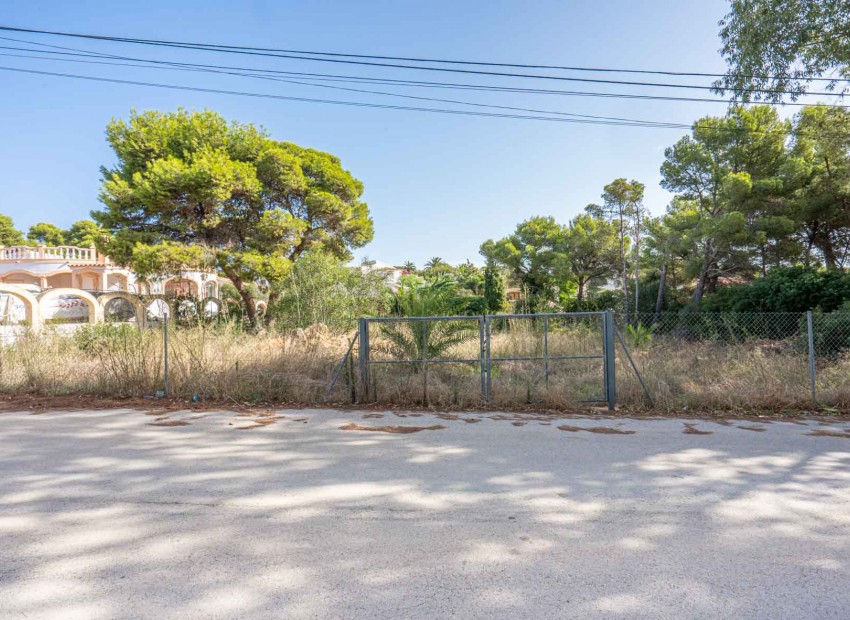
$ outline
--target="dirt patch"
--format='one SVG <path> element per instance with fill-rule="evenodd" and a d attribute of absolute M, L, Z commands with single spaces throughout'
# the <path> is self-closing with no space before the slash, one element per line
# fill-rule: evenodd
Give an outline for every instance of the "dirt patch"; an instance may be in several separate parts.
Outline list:
<path fill-rule="evenodd" d="M 383 418 L 385 414 L 377 413 L 366 413 L 362 415 L 363 419 L 376 419 Z"/>
<path fill-rule="evenodd" d="M 160 420 L 158 421 L 151 422 L 147 424 L 153 426 L 171 427 L 182 426 L 187 426 L 191 424 L 187 421 L 179 420 Z"/>
<path fill-rule="evenodd" d="M 357 431 L 380 432 L 395 434 L 409 434 L 427 430 L 436 430 L 445 429 L 446 427 L 442 425 L 422 426 L 364 426 L 352 423 L 350 423 L 339 427 L 340 430 L 351 431 Z"/>
<path fill-rule="evenodd" d="M 681 431 L 685 434 L 700 435 L 714 435 L 713 431 L 705 431 L 697 429 L 695 423 L 683 423 L 685 428 Z"/>
<path fill-rule="evenodd" d="M 583 431 L 601 434 L 624 435 L 629 435 L 636 434 L 636 431 L 625 430 L 609 427 L 583 427 L 566 425 L 563 425 L 556 427 L 560 430 L 571 432 L 578 432 Z"/>
<path fill-rule="evenodd" d="M 464 422 L 469 423 L 477 423 L 481 421 L 481 419 L 479 418 L 462 418 Z"/>
<path fill-rule="evenodd" d="M 512 425 L 519 427 L 523 426 L 528 423 L 524 421 L 515 421 L 511 423 L 513 424 Z"/>
<path fill-rule="evenodd" d="M 260 417 L 253 420 L 253 424 L 246 426 L 240 426 L 234 427 L 238 430 L 246 430 L 258 428 L 271 425 L 275 423 L 280 420 L 285 418 L 285 416 L 267 416 L 265 417 Z"/>
<path fill-rule="evenodd" d="M 824 436 L 844 438 L 850 439 L 850 432 L 833 431 L 817 429 L 812 431 L 804 434 L 811 436 Z"/>
<path fill-rule="evenodd" d="M 767 430 L 765 426 L 749 425 L 740 425 L 735 428 L 752 431 L 759 432 L 763 432 Z"/>

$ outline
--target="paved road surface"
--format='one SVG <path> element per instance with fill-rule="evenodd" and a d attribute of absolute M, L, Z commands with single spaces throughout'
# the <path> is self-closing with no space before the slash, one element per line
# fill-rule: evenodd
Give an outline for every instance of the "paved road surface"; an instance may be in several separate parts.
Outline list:
<path fill-rule="evenodd" d="M 684 420 L 530 420 L 518 427 L 514 416 L 467 414 L 454 421 L 430 416 L 377 418 L 352 412 L 285 411 L 268 425 L 228 412 L 172 414 L 161 420 L 136 410 L 0 414 L 0 618 L 409 618 L 850 618 L 850 434 L 850 421 L 831 425 L 737 422 L 730 426 L 697 420 L 687 434 Z M 360 425 L 445 426 L 409 435 L 339 429 L 352 422 Z M 595 427 L 619 430 L 617 435 L 576 429 Z"/>

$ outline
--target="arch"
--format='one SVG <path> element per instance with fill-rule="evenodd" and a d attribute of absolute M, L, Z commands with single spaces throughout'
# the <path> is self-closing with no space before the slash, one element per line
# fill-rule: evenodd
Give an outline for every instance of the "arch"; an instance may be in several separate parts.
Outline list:
<path fill-rule="evenodd" d="M 217 282 L 214 280 L 207 280 L 204 284 L 203 292 L 206 298 L 218 298 L 217 291 Z"/>
<path fill-rule="evenodd" d="M 0 276 L 0 283 L 11 285 L 18 285 L 22 284 L 40 286 L 40 277 L 34 275 L 29 271 L 25 269 L 16 269 L 7 272 Z"/>
<path fill-rule="evenodd" d="M 173 301 L 174 316 L 180 321 L 187 322 L 193 322 L 198 320 L 200 316 L 200 307 L 194 298 L 185 297 Z"/>
<path fill-rule="evenodd" d="M 161 322 L 169 319 L 173 316 L 173 312 L 170 301 L 165 295 L 156 294 L 145 297 L 143 303 L 146 323 L 155 322 Z"/>
<path fill-rule="evenodd" d="M 101 311 L 105 320 L 107 304 L 116 299 L 123 299 L 130 303 L 134 309 L 136 322 L 139 327 L 144 327 L 146 323 L 146 309 L 138 297 L 132 294 L 122 291 L 115 291 L 98 296 L 97 300 L 101 307 Z"/>
<path fill-rule="evenodd" d="M 22 287 L 11 284 L 0 283 L 0 293 L 8 294 L 22 301 L 25 307 L 26 319 L 33 330 L 36 331 L 41 328 L 41 315 L 39 301 L 37 297 Z"/>
<path fill-rule="evenodd" d="M 86 302 L 89 308 L 89 323 L 97 323 L 103 320 L 103 308 L 92 294 L 80 289 L 68 288 L 57 288 L 55 289 L 49 289 L 39 294 L 38 301 L 42 319 L 43 321 L 45 317 L 46 302 L 54 298 L 62 296 L 76 297 Z"/>
<path fill-rule="evenodd" d="M 124 292 L 129 291 L 129 278 L 127 274 L 119 272 L 112 272 L 107 275 L 107 291 Z"/>
<path fill-rule="evenodd" d="M 136 280 L 135 284 L 133 286 L 137 295 L 143 295 L 148 296 L 152 294 L 151 288 L 151 284 L 146 280 L 140 278 Z"/>
<path fill-rule="evenodd" d="M 198 303 L 202 316 L 206 319 L 212 319 L 216 318 L 221 314 L 222 308 L 222 302 L 218 299 L 214 297 L 206 297 Z"/>
<path fill-rule="evenodd" d="M 173 277 L 164 281 L 162 285 L 163 294 L 173 297 L 197 297 L 199 293 L 199 282 L 193 279 L 184 277 Z"/>

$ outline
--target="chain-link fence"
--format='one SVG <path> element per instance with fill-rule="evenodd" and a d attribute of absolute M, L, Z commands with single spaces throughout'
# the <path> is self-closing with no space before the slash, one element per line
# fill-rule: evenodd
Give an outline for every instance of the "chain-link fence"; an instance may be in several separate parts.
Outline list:
<path fill-rule="evenodd" d="M 129 305 L 104 313 L 104 323 L 45 323 L 37 330 L 23 322 L 0 325 L 0 391 L 51 394 L 85 393 L 122 397 L 164 396 L 232 403 L 275 402 L 321 403 L 374 402 L 396 405 L 527 407 L 567 408 L 616 398 L 621 407 L 672 409 L 770 409 L 850 406 L 850 313 L 677 313 L 632 315 L 629 322 L 608 313 L 367 319 L 356 334 L 335 333 L 318 324 L 304 330 L 250 332 L 221 316 L 212 317 L 178 307 L 173 300 L 157 311 L 155 300 L 146 300 L 144 321 L 132 318 Z M 616 347 L 616 355 L 605 354 Z"/>
<path fill-rule="evenodd" d="M 602 311 L 584 313 L 455 317 L 417 317 L 361 319 L 357 354 L 361 399 L 396 403 L 453 406 L 487 403 L 506 406 L 541 404 L 554 407 L 591 402 L 608 402 L 614 396 L 613 371 L 605 359 L 613 359 L 613 324 Z"/>
<path fill-rule="evenodd" d="M 0 392 L 23 392 L 56 395 L 78 393 L 120 397 L 163 397 L 243 404 L 272 401 L 309 403 L 322 401 L 332 367 L 346 349 L 347 335 L 334 333 L 321 325 L 284 332 L 246 330 L 243 320 L 231 320 L 215 300 L 173 299 L 136 297 L 105 302 L 99 323 L 87 322 L 88 313 L 46 320 L 37 328 L 23 320 L 0 322 Z"/>

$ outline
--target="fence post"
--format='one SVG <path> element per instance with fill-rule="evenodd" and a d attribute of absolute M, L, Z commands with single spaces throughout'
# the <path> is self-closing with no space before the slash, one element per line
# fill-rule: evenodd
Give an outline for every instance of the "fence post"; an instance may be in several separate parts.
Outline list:
<path fill-rule="evenodd" d="M 549 376 L 549 367 L 548 344 L 548 317 L 544 315 L 543 322 L 543 345 L 544 367 L 544 382 L 548 398 Z"/>
<path fill-rule="evenodd" d="M 428 371 L 427 367 L 428 351 L 428 339 L 427 335 L 429 322 L 426 317 L 422 322 L 423 327 L 422 336 L 422 358 L 421 363 L 423 378 L 423 406 L 429 406 L 428 393 Z"/>
<path fill-rule="evenodd" d="M 170 312 L 163 317 L 163 370 L 164 374 L 163 379 L 163 391 L 164 397 L 168 397 L 169 387 L 169 374 L 168 351 L 168 320 Z"/>
<path fill-rule="evenodd" d="M 479 318 L 479 348 L 480 370 L 480 376 L 481 402 L 487 402 L 486 383 L 486 363 L 485 340 L 485 332 L 484 325 L 486 318 L 483 316 Z"/>
<path fill-rule="evenodd" d="M 489 404 L 492 398 L 492 376 L 491 353 L 491 318 L 489 314 L 485 318 L 485 355 L 486 377 L 486 400 Z"/>
<path fill-rule="evenodd" d="M 359 343 L 358 355 L 361 391 L 360 402 L 367 402 L 369 397 L 369 389 L 370 385 L 369 374 L 369 323 L 367 318 L 359 318 Z"/>
<path fill-rule="evenodd" d="M 617 401 L 616 388 L 616 374 L 615 361 L 614 322 L 613 310 L 606 310 L 603 316 L 604 359 L 604 370 L 605 394 L 609 410 L 615 410 Z"/>
<path fill-rule="evenodd" d="M 808 356 L 811 397 L 813 405 L 817 405 L 816 390 L 815 352 L 814 347 L 813 316 L 813 313 L 810 309 L 807 313 Z"/>

